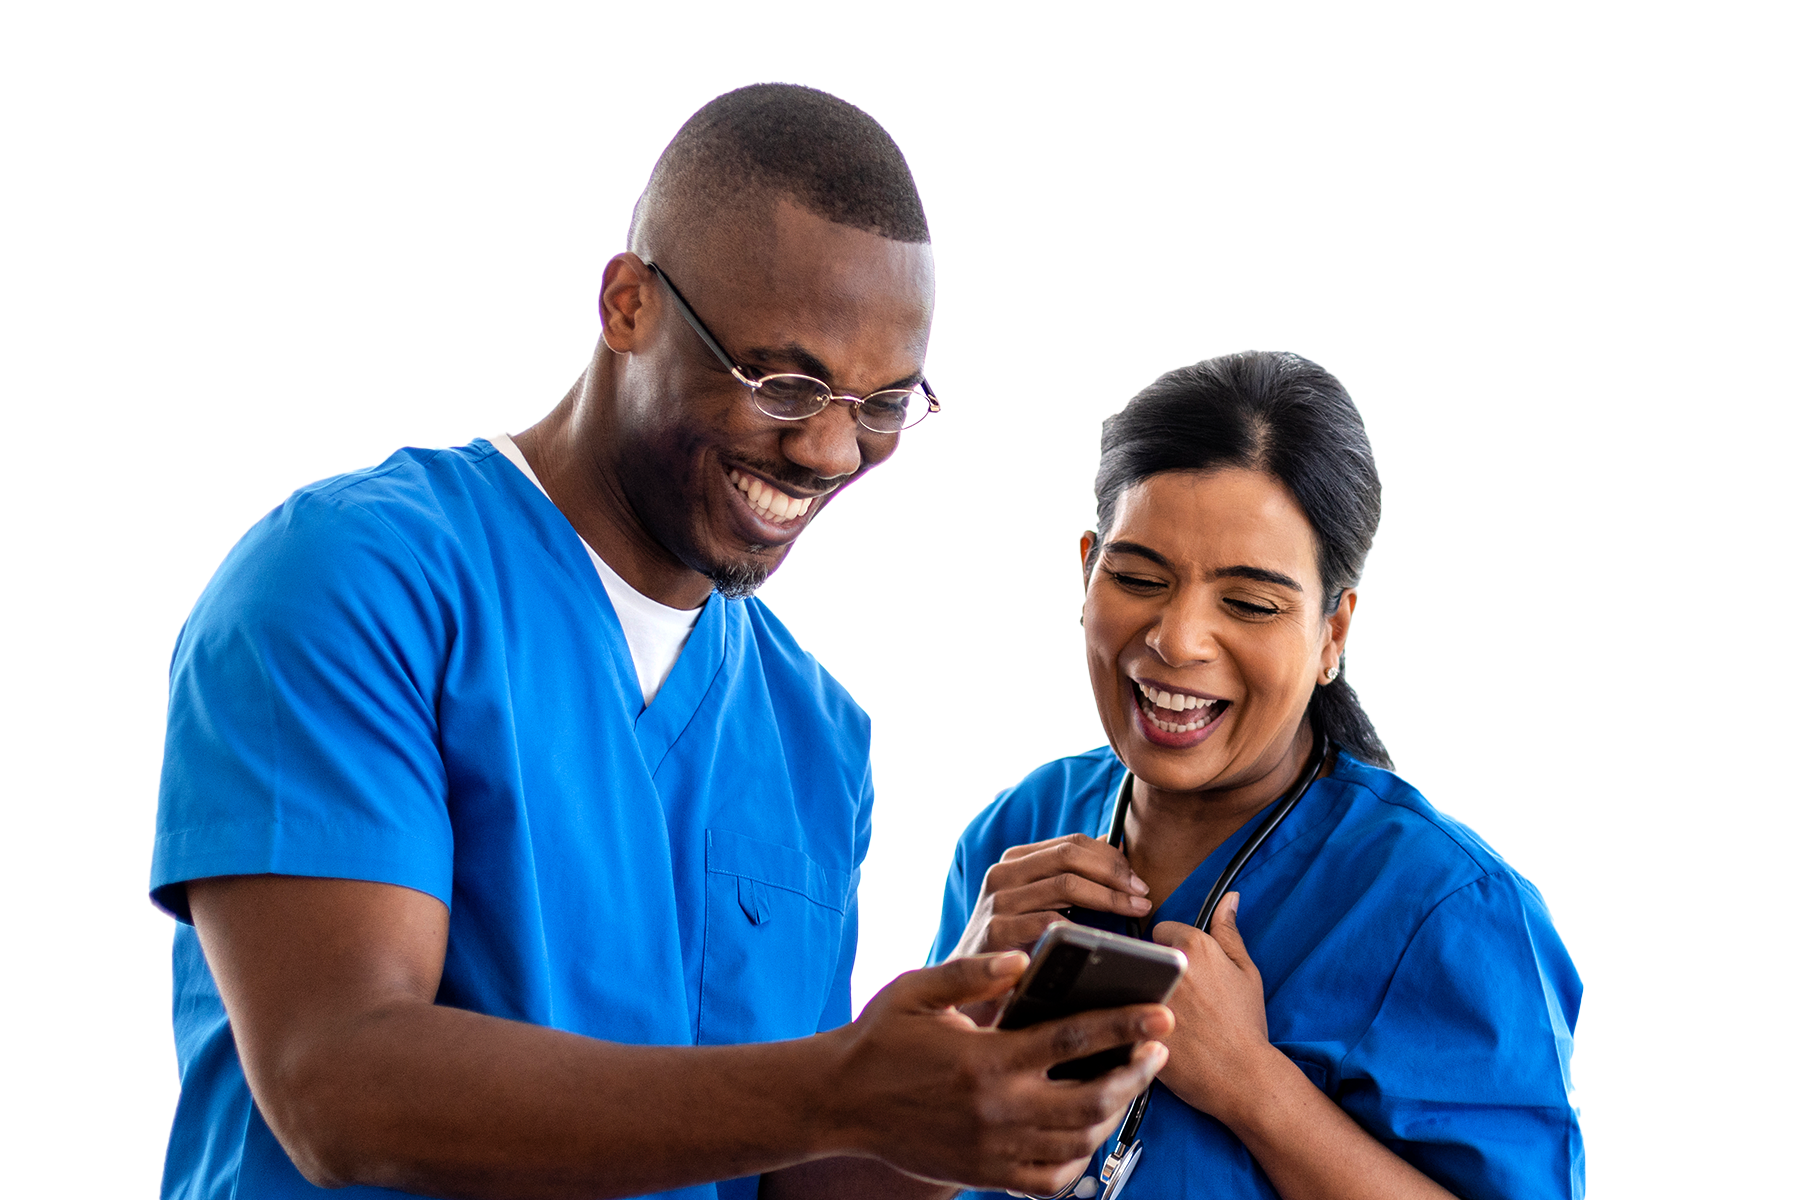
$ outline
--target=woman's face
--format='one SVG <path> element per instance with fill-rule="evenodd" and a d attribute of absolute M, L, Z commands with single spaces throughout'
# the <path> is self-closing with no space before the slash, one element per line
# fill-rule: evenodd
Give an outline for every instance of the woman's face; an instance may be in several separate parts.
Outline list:
<path fill-rule="evenodd" d="M 1295 741 L 1312 691 L 1342 654 L 1356 594 L 1347 591 L 1336 614 L 1325 617 L 1314 532 L 1296 501 L 1275 477 L 1241 468 L 1198 473 L 1172 472 L 1155 475 L 1123 492 L 1097 561 L 1088 576 L 1083 619 L 1093 693 L 1110 742 L 1134 775 L 1155 788 L 1180 792 L 1253 786 L 1301 752 Z M 1095 536 L 1083 537 L 1084 563 Z"/>

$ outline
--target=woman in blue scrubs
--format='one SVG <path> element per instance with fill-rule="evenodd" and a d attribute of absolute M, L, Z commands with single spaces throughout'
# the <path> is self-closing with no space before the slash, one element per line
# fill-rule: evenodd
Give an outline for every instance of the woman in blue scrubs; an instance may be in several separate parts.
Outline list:
<path fill-rule="evenodd" d="M 1359 577 L 1379 520 L 1380 485 L 1360 415 L 1334 376 L 1295 355 L 1246 352 L 1167 373 L 1103 425 L 1097 529 L 1082 538 L 1085 637 L 1092 688 L 1109 746 L 1042 766 L 977 817 L 957 845 L 934 958 L 1027 946 L 1063 915 L 1122 931 L 1137 929 L 1185 952 L 1191 965 L 1171 1002 L 1179 1023 L 1139 1132 L 1144 1153 L 1123 1194 L 1138 1197 L 1459 1197 L 1465 1200 L 1583 1195 L 1583 1154 L 1568 1065 L 1582 986 L 1537 891 L 1473 832 L 1437 811 L 1399 776 L 1342 672 Z M 1245 867 L 1205 934 L 1193 926 L 1206 893 L 1267 808 L 1295 786 L 1321 738 L 1327 751 L 1321 774 Z M 1119 845 L 1108 841 L 1118 796 L 1127 798 Z M 1102 1155 L 1070 1191 L 1093 1195 Z"/>

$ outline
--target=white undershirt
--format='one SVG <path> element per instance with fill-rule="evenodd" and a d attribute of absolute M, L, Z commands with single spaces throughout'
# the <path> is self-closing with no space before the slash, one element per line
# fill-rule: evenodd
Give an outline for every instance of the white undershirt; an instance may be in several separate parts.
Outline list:
<path fill-rule="evenodd" d="M 703 609 L 683 610 L 664 605 L 635 590 L 582 539 L 583 545 L 602 582 L 620 622 L 628 646 L 646 706 L 650 704 L 672 670 Z M 487 439 L 548 498 L 548 494 L 510 435 L 502 434 Z"/>

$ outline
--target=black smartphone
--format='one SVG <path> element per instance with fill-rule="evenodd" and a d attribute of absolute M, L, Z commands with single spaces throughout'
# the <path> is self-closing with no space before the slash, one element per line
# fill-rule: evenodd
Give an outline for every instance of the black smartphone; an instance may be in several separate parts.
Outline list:
<path fill-rule="evenodd" d="M 1084 1011 L 1166 1001 L 1184 972 L 1188 961 L 1179 950 L 1079 925 L 1058 923 L 1046 931 L 1033 949 L 1030 963 L 996 1021 L 998 1029 L 1017 1029 Z M 1054 1079 L 1091 1079 L 1129 1062 L 1134 1047 L 1126 1044 L 1055 1065 L 1047 1074 Z"/>

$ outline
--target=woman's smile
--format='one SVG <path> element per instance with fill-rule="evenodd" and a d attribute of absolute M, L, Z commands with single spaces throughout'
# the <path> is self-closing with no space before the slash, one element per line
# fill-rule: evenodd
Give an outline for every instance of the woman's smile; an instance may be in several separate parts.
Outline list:
<path fill-rule="evenodd" d="M 1212 734 L 1230 705 L 1230 701 L 1218 697 L 1170 688 L 1153 681 L 1135 680 L 1133 684 L 1142 733 L 1148 740 L 1173 748 L 1183 748 L 1197 744 Z"/>

